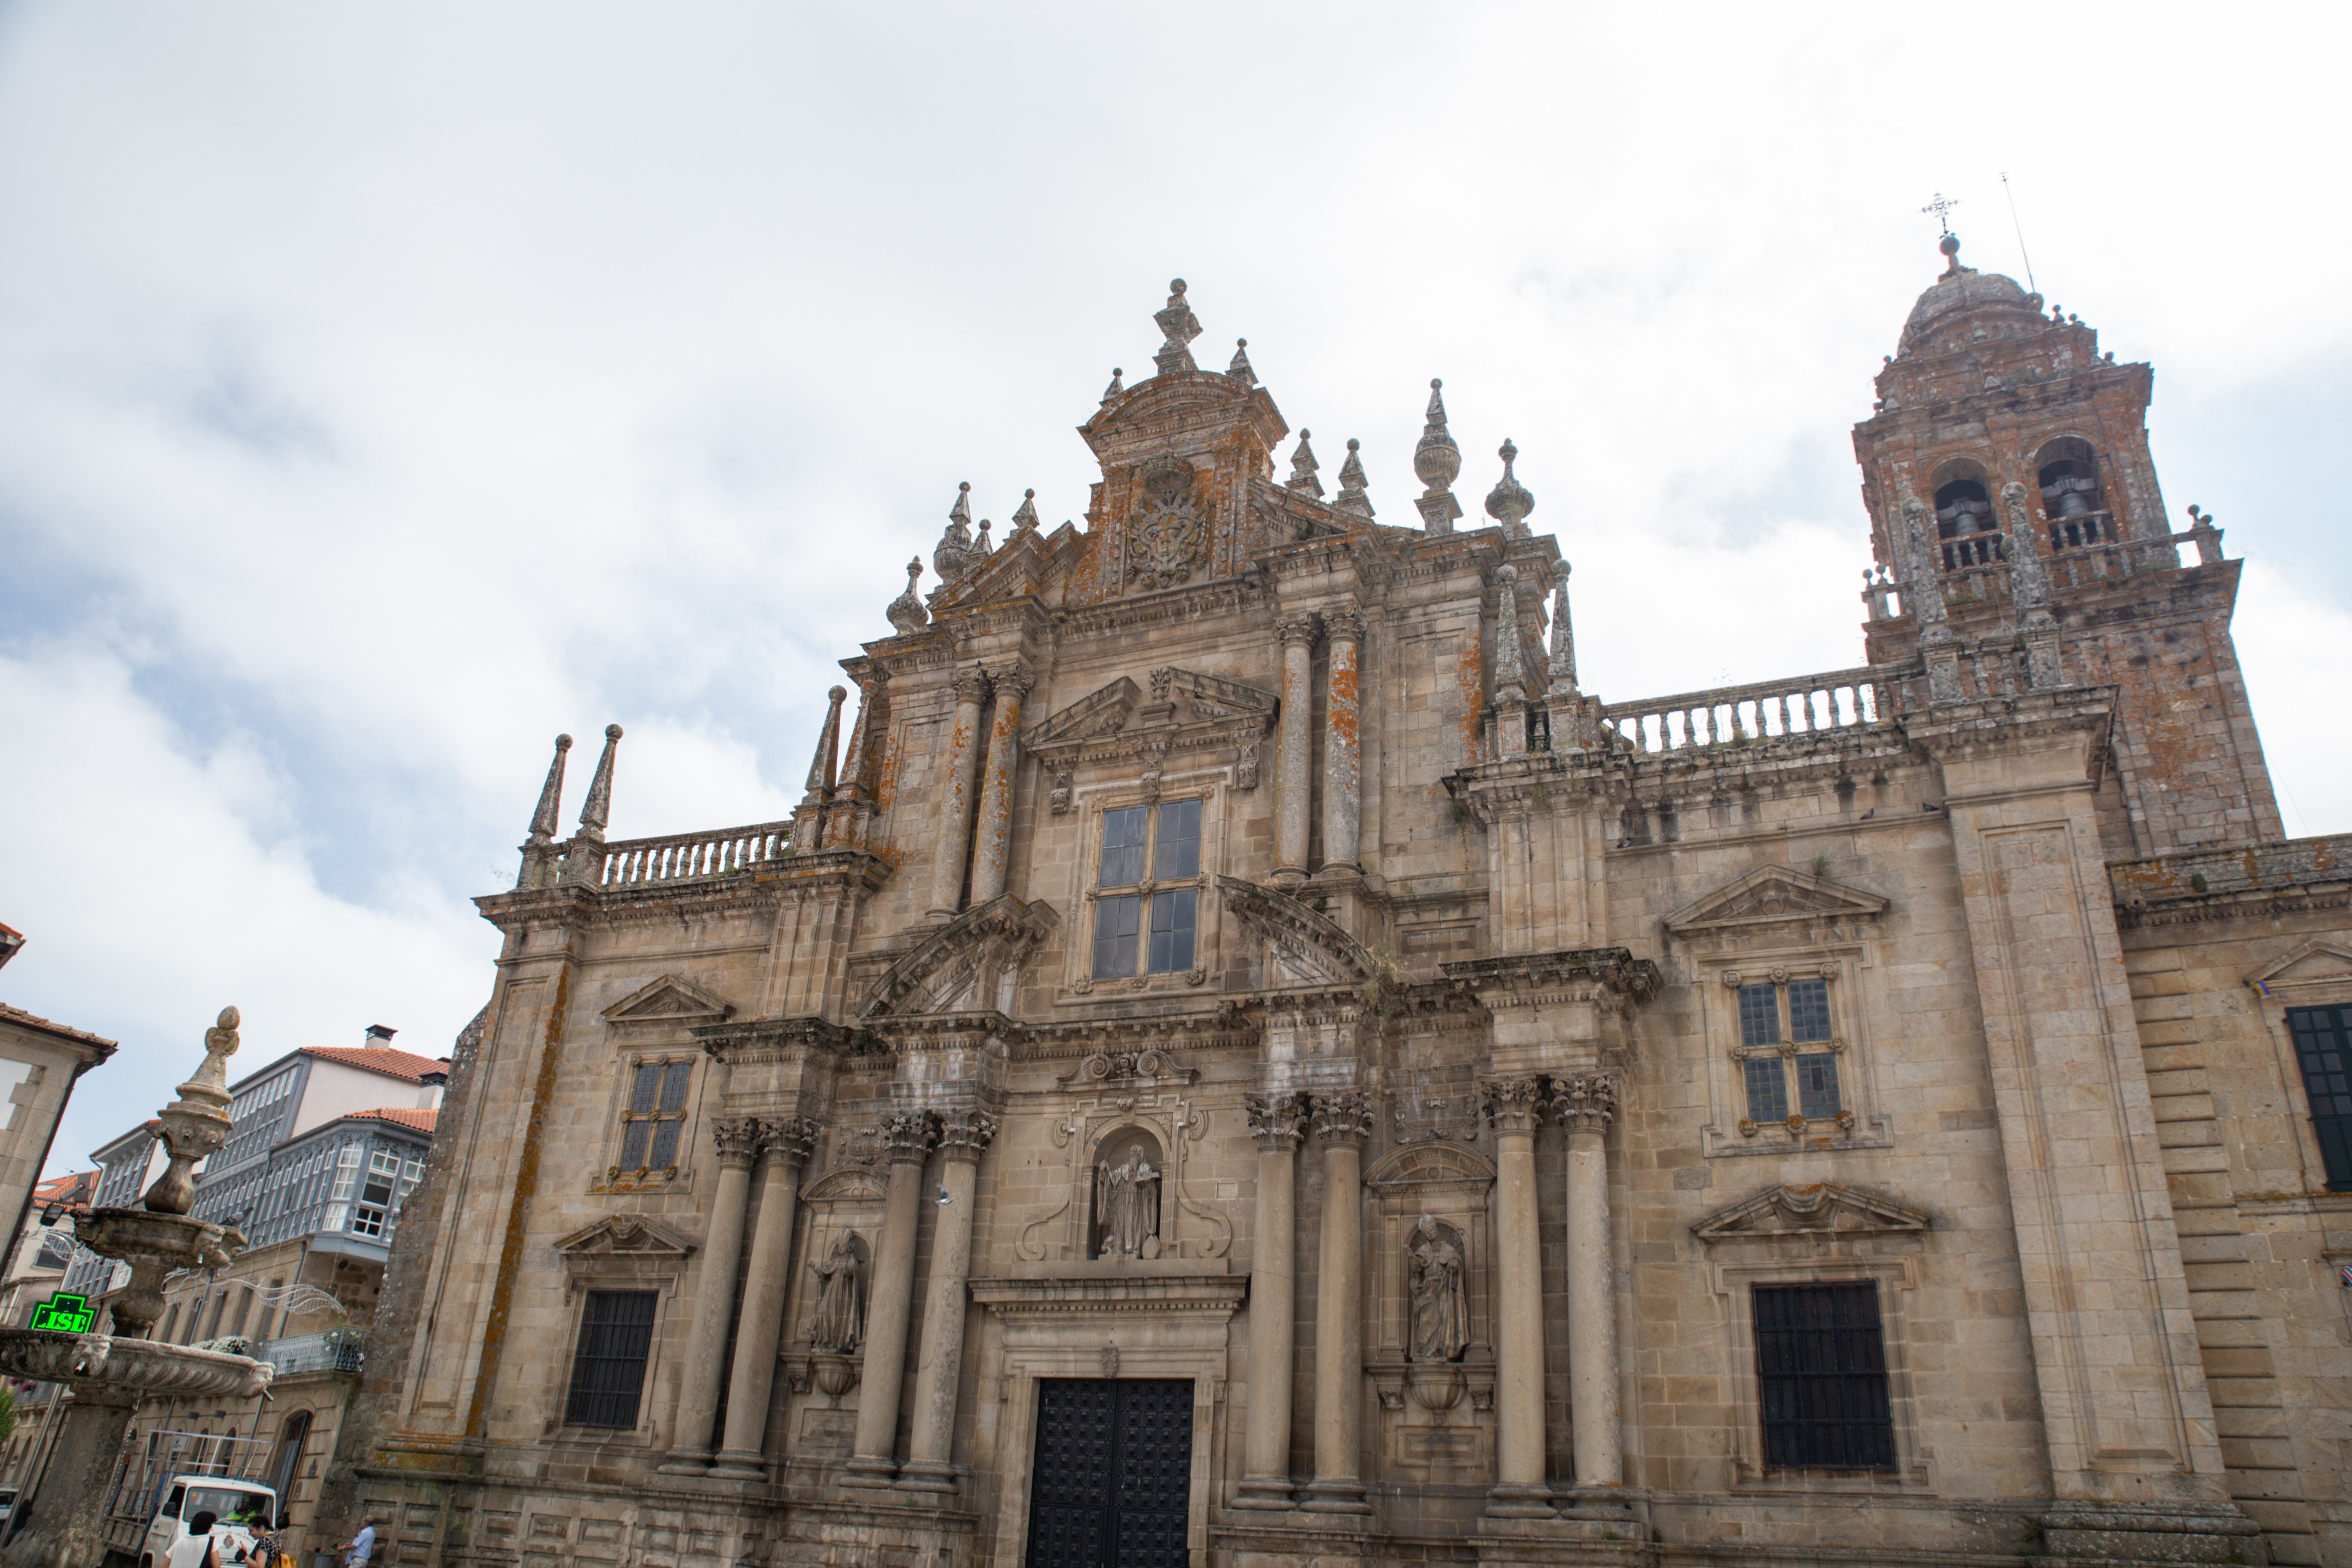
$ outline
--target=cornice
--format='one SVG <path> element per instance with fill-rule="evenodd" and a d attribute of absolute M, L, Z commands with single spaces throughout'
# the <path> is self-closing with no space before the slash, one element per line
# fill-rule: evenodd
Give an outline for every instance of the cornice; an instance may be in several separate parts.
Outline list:
<path fill-rule="evenodd" d="M 713 1058 L 730 1061 L 751 1059 L 799 1060 L 814 1054 L 831 1054 L 847 1047 L 852 1031 L 817 1016 L 798 1017 L 734 1021 L 695 1027 L 688 1031 Z"/>
<path fill-rule="evenodd" d="M 1634 958 L 1625 947 L 1606 947 L 1510 955 L 1444 963 L 1440 969 L 1446 978 L 1472 985 L 1491 1008 L 1495 997 L 1511 994 L 1528 1001 L 1547 999 L 1528 993 L 1558 994 L 1563 999 L 1585 999 L 1596 989 L 1634 1004 L 1650 1000 L 1663 989 L 1663 974 L 1654 961 Z"/>

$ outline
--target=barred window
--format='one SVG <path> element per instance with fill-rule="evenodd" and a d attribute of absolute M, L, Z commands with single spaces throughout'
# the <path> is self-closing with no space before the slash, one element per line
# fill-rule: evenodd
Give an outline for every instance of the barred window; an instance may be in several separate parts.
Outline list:
<path fill-rule="evenodd" d="M 1757 1363 L 1766 1466 L 1879 1470 L 1895 1468 L 1895 1447 L 1883 1332 L 1874 1282 L 1752 1287 Z"/>
<path fill-rule="evenodd" d="M 2289 1009 L 2288 1020 L 2330 1191 L 2352 1191 L 2352 1006 Z"/>
<path fill-rule="evenodd" d="M 1793 1116 L 1808 1121 L 1837 1121 L 1845 1109 L 1841 1097 L 1837 1052 L 1843 1048 L 1836 1037 L 1826 978 L 1808 976 L 1738 984 L 1736 994 L 1740 1038 L 1735 1056 L 1740 1057 L 1747 1103 L 1746 1122 L 1755 1125 L 1790 1121 Z"/>
<path fill-rule="evenodd" d="M 1091 973 L 1095 979 L 1122 978 L 1139 973 L 1188 973 L 1196 963 L 1202 800 L 1192 798 L 1158 805 L 1117 807 L 1104 813 Z M 1196 885 L 1170 888 L 1159 884 L 1186 881 Z"/>
<path fill-rule="evenodd" d="M 639 1172 L 675 1168 L 693 1064 L 688 1060 L 655 1061 L 634 1063 L 629 1103 L 623 1115 L 624 1128 L 619 1170 Z"/>
<path fill-rule="evenodd" d="M 656 1291 L 592 1290 L 586 1294 L 565 1415 L 567 1425 L 627 1429 L 636 1426 L 643 1383 L 650 1351 L 657 1299 Z"/>

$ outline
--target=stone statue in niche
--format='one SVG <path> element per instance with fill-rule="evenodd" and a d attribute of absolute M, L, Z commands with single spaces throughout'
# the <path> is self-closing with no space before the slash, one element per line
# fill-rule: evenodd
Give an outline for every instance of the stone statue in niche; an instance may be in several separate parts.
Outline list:
<path fill-rule="evenodd" d="M 1469 1341 L 1464 1257 L 1458 1232 L 1424 1214 L 1411 1235 L 1408 1255 L 1411 1309 L 1410 1357 L 1418 1363 L 1457 1361 L 1465 1352 Z"/>
<path fill-rule="evenodd" d="M 1122 1153 L 1108 1155 L 1095 1175 L 1095 1210 L 1101 1235 L 1097 1257 L 1157 1258 L 1160 1255 L 1160 1173 L 1153 1167 L 1147 1145 L 1139 1140 L 1128 1144 Z"/>
<path fill-rule="evenodd" d="M 855 1231 L 844 1231 L 837 1237 L 823 1260 L 809 1266 L 821 1280 L 813 1340 L 817 1350 L 845 1355 L 856 1352 L 862 1338 L 865 1304 L 862 1282 L 859 1238 Z"/>

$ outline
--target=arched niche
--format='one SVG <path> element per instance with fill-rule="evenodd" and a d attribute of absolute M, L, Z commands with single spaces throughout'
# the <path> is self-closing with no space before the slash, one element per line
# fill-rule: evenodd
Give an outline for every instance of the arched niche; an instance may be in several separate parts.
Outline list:
<path fill-rule="evenodd" d="M 1097 1138 L 1086 1170 L 1084 1196 L 1087 1205 L 1087 1255 L 1090 1259 L 1126 1255 L 1153 1261 L 1161 1256 L 1168 1235 L 1169 1207 L 1175 1202 L 1166 1153 L 1159 1138 L 1149 1128 L 1135 1122 L 1123 1122 L 1105 1131 Z M 1129 1193 L 1144 1215 L 1148 1235 L 1140 1238 L 1139 1251 L 1109 1247 Z M 1149 1173 L 1137 1180 L 1138 1170 Z"/>

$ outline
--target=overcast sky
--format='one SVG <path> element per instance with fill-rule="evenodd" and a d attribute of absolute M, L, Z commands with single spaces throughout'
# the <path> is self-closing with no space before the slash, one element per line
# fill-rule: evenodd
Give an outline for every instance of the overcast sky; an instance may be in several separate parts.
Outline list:
<path fill-rule="evenodd" d="M 0 5 L 0 920 L 28 934 L 0 998 L 124 1042 L 77 1097 L 52 1164 L 61 1171 L 168 1099 L 224 1002 L 245 1011 L 244 1070 L 302 1045 L 353 1045 L 371 1023 L 436 1056 L 488 994 L 497 938 L 467 900 L 507 886 L 555 732 L 578 736 L 567 826 L 605 722 L 625 724 L 612 831 L 625 837 L 774 819 L 795 801 L 835 660 L 882 634 L 909 553 L 929 553 L 960 479 L 1000 527 L 1031 486 L 1048 526 L 1082 514 L 1093 465 L 1076 435 L 1115 364 L 1148 375 L 1168 278 L 1189 279 L 1202 363 L 1221 369 L 1237 335 L 1293 426 L 1312 426 L 1328 475 L 1358 436 L 1382 521 L 1412 522 L 1411 456 L 1430 375 L 1443 375 L 1474 517 L 1505 436 L 1574 569 L 1581 676 L 1611 701 L 1855 664 L 1867 537 L 1849 435 L 1913 300 L 1940 268 L 1929 195 L 1954 195 L 1966 262 L 2024 276 L 2000 177 L 2008 172 L 2041 290 L 2157 374 L 2153 449 L 2176 526 L 2201 502 L 2246 559 L 2238 640 L 2291 833 L 2352 829 L 2352 752 L 2340 678 L 2352 636 L 2352 558 L 2337 490 L 2352 381 L 2340 104 L 2344 8 L 1441 6 L 131 5 Z"/>

